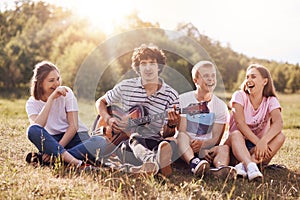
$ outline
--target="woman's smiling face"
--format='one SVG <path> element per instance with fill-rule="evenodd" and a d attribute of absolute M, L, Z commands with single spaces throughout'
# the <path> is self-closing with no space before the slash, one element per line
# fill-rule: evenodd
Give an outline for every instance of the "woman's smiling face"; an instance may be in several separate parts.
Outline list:
<path fill-rule="evenodd" d="M 44 95 L 48 97 L 59 85 L 60 87 L 61 81 L 60 77 L 59 72 L 55 71 L 57 70 L 52 70 L 44 80 L 42 84 L 43 89 L 44 93 Z"/>
<path fill-rule="evenodd" d="M 255 93 L 258 94 L 258 93 L 262 94 L 264 87 L 266 84 L 268 80 L 267 78 L 263 78 L 259 71 L 255 68 L 251 68 L 247 71 L 246 76 L 246 83 L 245 81 L 246 86 L 246 90 L 251 94 L 251 93 Z"/>

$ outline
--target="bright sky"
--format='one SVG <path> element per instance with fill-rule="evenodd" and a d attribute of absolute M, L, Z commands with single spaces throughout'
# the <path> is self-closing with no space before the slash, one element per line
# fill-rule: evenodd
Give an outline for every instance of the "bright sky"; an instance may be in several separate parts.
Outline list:
<path fill-rule="evenodd" d="M 229 43 L 233 50 L 244 54 L 250 57 L 254 57 L 296 64 L 300 62 L 300 1 L 296 0 L 250 0 L 246 1 L 240 0 L 186 0 L 182 1 L 168 0 L 107 0 L 103 1 L 87 0 L 46 0 L 61 5 L 70 7 L 83 15 L 90 18 L 108 32 L 112 31 L 112 25 L 116 24 L 121 21 L 122 16 L 130 13 L 135 10 L 143 21 L 158 22 L 163 29 L 174 30 L 176 26 L 179 22 L 190 22 L 194 24 L 200 32 L 208 36 L 212 39 L 217 40 L 224 44 Z M 5 0 L 12 2 L 14 0 Z M 4 4 L 2 0 L 0 4 Z"/>

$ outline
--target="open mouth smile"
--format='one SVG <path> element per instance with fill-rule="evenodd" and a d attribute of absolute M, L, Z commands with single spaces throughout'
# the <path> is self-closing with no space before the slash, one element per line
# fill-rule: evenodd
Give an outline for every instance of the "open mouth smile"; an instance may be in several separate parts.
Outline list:
<path fill-rule="evenodd" d="M 255 87 L 255 85 L 256 84 L 247 82 L 246 85 L 248 89 L 251 89 Z"/>

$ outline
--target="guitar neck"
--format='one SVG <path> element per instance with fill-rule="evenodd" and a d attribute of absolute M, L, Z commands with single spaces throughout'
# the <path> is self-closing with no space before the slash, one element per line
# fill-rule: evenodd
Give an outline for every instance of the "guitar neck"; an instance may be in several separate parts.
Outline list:
<path fill-rule="evenodd" d="M 168 111 L 164 111 L 166 112 L 154 114 L 152 115 L 148 115 L 141 118 L 134 119 L 130 119 L 130 120 L 133 124 L 131 125 L 136 126 L 144 124 L 149 123 L 152 121 L 156 121 L 160 120 L 165 119 L 168 117 Z M 189 110 L 186 108 L 182 108 L 184 109 L 177 108 L 176 111 L 178 111 L 183 114 L 185 114 L 189 113 Z"/>
<path fill-rule="evenodd" d="M 129 127 L 132 127 L 142 125 L 154 121 L 166 119 L 168 115 L 168 111 L 164 111 L 166 112 L 150 115 L 148 115 L 140 118 L 134 119 L 129 119 L 128 121 Z M 206 104 L 202 103 L 197 103 L 195 104 L 190 104 L 188 107 L 184 108 L 176 108 L 176 111 L 179 111 L 179 113 L 184 114 L 188 114 L 192 115 L 202 113 L 209 113 L 209 109 L 207 108 Z"/>

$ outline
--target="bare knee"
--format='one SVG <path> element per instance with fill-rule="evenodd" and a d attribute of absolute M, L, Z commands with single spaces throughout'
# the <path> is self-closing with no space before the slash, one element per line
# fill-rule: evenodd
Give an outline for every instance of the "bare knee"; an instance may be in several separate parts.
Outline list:
<path fill-rule="evenodd" d="M 278 134 L 276 138 L 280 144 L 283 144 L 286 138 L 286 137 L 283 133 L 282 131 L 280 134 Z"/>
<path fill-rule="evenodd" d="M 232 142 L 241 140 L 242 139 L 244 140 L 242 133 L 240 131 L 236 130 L 237 131 L 234 131 L 230 133 L 228 138 L 226 142 L 224 143 L 226 144 L 230 146 L 231 146 Z"/>
<path fill-rule="evenodd" d="M 223 156 L 226 157 L 230 154 L 230 147 L 227 145 L 221 145 L 213 147 L 217 149 L 214 150 L 216 151 L 216 155 L 221 155 L 223 158 Z"/>
<path fill-rule="evenodd" d="M 177 139 L 178 143 L 180 144 L 189 145 L 190 143 L 190 137 L 184 132 L 179 132 Z"/>

